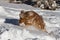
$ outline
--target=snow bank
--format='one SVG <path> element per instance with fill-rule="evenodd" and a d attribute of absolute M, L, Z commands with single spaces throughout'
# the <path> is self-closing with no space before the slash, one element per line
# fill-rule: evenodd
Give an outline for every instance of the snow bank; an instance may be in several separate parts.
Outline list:
<path fill-rule="evenodd" d="M 4 3 L 0 2 L 0 6 L 1 6 L 12 9 L 19 10 L 23 9 L 28 10 L 35 10 L 39 8 L 35 8 L 29 5 L 23 4 L 18 4 L 8 3 Z"/>
<path fill-rule="evenodd" d="M 20 26 L 12 25 L 12 24 L 2 24 L 0 27 L 0 28 L 2 28 L 0 29 L 2 33 L 0 33 L 0 38 L 1 40 L 9 40 L 10 39 L 10 40 L 55 40 L 55 38 L 48 35 L 45 35 L 46 34 L 40 33 L 40 34 L 32 34 L 33 33 L 26 30 L 23 31 L 23 30 L 21 30 L 21 28 L 18 28 Z M 38 31 L 37 33 L 39 33 Z M 41 36 L 40 34 L 42 34 Z M 1 29 L 2 29 L 2 30 Z M 23 33 L 22 33 L 23 32 Z M 28 36 L 27 36 L 28 35 Z"/>
<path fill-rule="evenodd" d="M 0 3 L 0 10 L 1 8 L 0 13 L 0 40 L 57 40 L 55 39 L 60 40 L 60 19 L 59 21 L 60 17 L 59 19 L 60 15 L 60 11 L 55 11 L 57 12 L 53 11 L 48 10 L 50 11 L 45 10 L 44 12 L 44 10 L 40 11 L 42 10 L 38 8 L 38 9 L 28 5 L 24 4 L 19 4 L 15 5 L 17 4 L 4 3 Z M 22 9 L 25 10 L 29 11 L 27 10 L 33 10 L 38 13 L 38 14 L 43 16 L 44 20 L 44 21 L 46 24 L 46 28 L 49 33 L 52 33 L 50 35 L 47 33 L 39 31 L 31 30 L 26 29 L 22 30 L 24 29 L 20 26 L 18 26 L 18 24 L 19 14 Z"/>

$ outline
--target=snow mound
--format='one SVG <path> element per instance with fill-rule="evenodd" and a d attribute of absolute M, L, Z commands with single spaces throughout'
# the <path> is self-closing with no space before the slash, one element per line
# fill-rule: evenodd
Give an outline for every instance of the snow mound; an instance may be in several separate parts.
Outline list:
<path fill-rule="evenodd" d="M 2 31 L 0 32 L 0 38 L 1 40 L 9 40 L 10 39 L 10 40 L 48 40 L 49 39 L 49 40 L 55 40 L 55 37 L 52 36 L 46 35 L 44 33 L 36 32 L 40 34 L 37 34 L 35 33 L 35 34 L 32 34 L 33 32 L 30 32 L 24 29 L 24 32 L 23 29 L 20 28 L 19 26 L 13 25 L 12 24 L 3 24 L 0 26 L 0 31 Z M 41 35 L 40 35 L 41 34 Z M 28 36 L 27 36 L 28 35 Z"/>
<path fill-rule="evenodd" d="M 19 10 L 23 9 L 28 10 L 35 10 L 39 8 L 35 8 L 29 5 L 23 4 L 18 4 L 8 3 L 4 3 L 0 2 L 0 6 L 2 6 L 6 8 L 9 8 Z"/>

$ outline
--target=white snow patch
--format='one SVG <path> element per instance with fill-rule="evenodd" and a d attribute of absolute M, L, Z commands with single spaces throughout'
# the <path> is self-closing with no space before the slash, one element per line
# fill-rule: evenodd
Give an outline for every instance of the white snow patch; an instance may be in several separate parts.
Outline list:
<path fill-rule="evenodd" d="M 0 24 L 4 23 L 5 21 L 5 19 L 0 18 Z"/>

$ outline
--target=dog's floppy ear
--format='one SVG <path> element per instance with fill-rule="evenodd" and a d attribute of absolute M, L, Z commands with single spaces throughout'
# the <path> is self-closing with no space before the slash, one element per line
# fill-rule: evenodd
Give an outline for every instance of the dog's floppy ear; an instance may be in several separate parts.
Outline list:
<path fill-rule="evenodd" d="M 21 11 L 19 15 L 22 19 L 24 12 L 25 14 L 24 10 L 21 10 Z"/>
<path fill-rule="evenodd" d="M 24 9 L 23 11 L 22 9 L 19 15 L 20 16 L 24 13 Z"/>
<path fill-rule="evenodd" d="M 24 10 L 21 10 L 21 13 L 24 13 Z"/>

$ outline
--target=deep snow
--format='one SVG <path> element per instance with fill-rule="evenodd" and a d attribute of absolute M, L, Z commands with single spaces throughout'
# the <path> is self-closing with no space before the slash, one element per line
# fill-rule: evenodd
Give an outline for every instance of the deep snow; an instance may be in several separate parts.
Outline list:
<path fill-rule="evenodd" d="M 31 6 L 24 4 L 14 4 L 10 3 L 12 4 L 8 3 L 0 3 L 0 40 L 60 40 L 60 19 L 59 21 L 60 17 L 60 9 L 58 9 L 55 11 L 51 10 L 53 11 L 47 10 L 43 10 L 39 8 L 35 8 Z M 47 33 L 39 31 L 33 30 L 28 31 L 30 30 L 28 29 L 24 29 L 20 26 L 18 26 L 18 24 L 19 14 L 21 10 L 23 10 L 27 11 L 32 10 L 38 13 L 38 14 L 43 16 L 44 20 L 44 21 L 46 24 L 46 28 L 49 33 L 52 33 L 50 35 Z"/>

